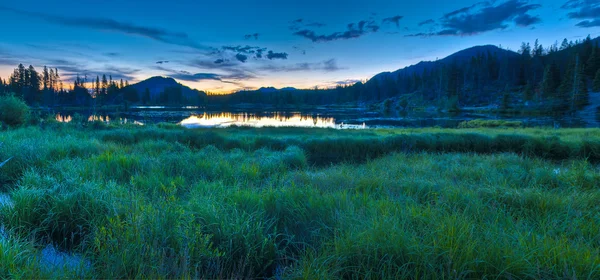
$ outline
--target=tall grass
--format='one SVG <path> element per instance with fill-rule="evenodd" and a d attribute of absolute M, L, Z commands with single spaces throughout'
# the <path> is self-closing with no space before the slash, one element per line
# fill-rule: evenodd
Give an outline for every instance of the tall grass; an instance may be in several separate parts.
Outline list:
<path fill-rule="evenodd" d="M 263 130 L 236 128 L 221 130 L 188 130 L 170 126 L 78 128 L 63 124 L 55 129 L 29 127 L 0 133 L 0 158 L 15 157 L 1 169 L 0 177 L 12 200 L 12 207 L 0 207 L 0 221 L 12 235 L 0 241 L 3 247 L 1 264 L 16 263 L 1 271 L 1 277 L 47 277 L 40 266 L 39 252 L 47 243 L 84 256 L 91 267 L 84 276 L 98 278 L 283 278 L 328 279 L 563 278 L 592 279 L 600 277 L 600 232 L 596 229 L 600 216 L 600 172 L 598 168 L 600 132 L 596 130 L 571 130 L 519 129 L 403 130 L 347 131 L 317 130 L 312 135 L 301 129 Z"/>

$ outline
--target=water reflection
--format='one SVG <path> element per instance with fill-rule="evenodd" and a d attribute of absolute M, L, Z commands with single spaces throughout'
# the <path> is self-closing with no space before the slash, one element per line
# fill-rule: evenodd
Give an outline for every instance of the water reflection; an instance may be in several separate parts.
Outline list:
<path fill-rule="evenodd" d="M 145 124 L 141 122 L 136 120 L 124 118 L 113 119 L 108 115 L 91 115 L 87 117 L 87 121 L 90 122 L 98 121 L 107 123 L 112 122 L 117 122 L 121 124 L 130 124 L 143 125 Z M 72 121 L 73 121 L 73 116 L 74 115 L 57 113 L 55 116 L 55 120 L 59 122 L 68 123 Z"/>
<path fill-rule="evenodd" d="M 255 114 L 243 113 L 234 114 L 230 113 L 217 113 L 213 114 L 205 113 L 201 115 L 193 115 L 181 121 L 180 125 L 191 128 L 198 127 L 219 127 L 240 126 L 263 127 L 307 127 L 324 128 L 353 129 L 366 128 L 366 124 L 358 125 L 350 125 L 342 123 L 337 124 L 333 117 L 322 117 L 318 115 L 314 116 L 304 115 L 298 113 L 286 114 L 275 113 L 268 116 L 260 116 Z"/>

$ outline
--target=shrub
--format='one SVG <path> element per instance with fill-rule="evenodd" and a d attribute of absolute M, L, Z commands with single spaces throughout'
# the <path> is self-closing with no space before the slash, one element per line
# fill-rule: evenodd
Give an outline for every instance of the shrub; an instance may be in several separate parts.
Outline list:
<path fill-rule="evenodd" d="M 24 101 L 14 96 L 10 95 L 0 97 L 0 122 L 5 124 L 11 127 L 17 127 L 26 124 L 29 118 L 30 110 Z"/>

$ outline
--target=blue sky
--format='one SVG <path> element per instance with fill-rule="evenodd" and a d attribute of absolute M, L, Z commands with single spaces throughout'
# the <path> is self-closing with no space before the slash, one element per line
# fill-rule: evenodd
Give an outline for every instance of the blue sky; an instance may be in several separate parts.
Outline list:
<path fill-rule="evenodd" d="M 195 1 L 187 0 L 165 1 L 152 0 L 143 1 L 93 0 L 65 1 L 37 0 L 27 1 L 3 0 L 0 4 L 0 24 L 3 28 L 0 43 L 0 77 L 6 78 L 18 63 L 57 67 L 66 81 L 77 74 L 92 76 L 103 73 L 110 74 L 116 79 L 124 78 L 134 82 L 156 75 L 170 76 L 191 87 L 214 92 L 228 92 L 243 88 L 255 88 L 266 86 L 321 87 L 367 79 L 380 72 L 394 70 L 425 60 L 433 60 L 474 45 L 493 44 L 517 50 L 523 41 L 532 42 L 537 38 L 545 47 L 564 38 L 575 40 L 589 35 L 600 36 L 600 0 L 582 0 L 530 1 L 523 0 L 471 1 L 462 0 L 450 1 L 347 0 L 264 1 Z"/>

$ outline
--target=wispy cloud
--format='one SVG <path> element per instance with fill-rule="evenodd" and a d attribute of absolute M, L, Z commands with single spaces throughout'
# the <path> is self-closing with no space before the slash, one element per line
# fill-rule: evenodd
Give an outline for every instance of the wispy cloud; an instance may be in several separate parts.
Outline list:
<path fill-rule="evenodd" d="M 399 22 L 403 17 L 404 16 L 397 15 L 396 16 L 385 18 L 382 21 L 382 23 L 393 23 L 397 26 L 395 27 L 399 27 Z"/>
<path fill-rule="evenodd" d="M 432 19 L 427 19 L 429 20 L 425 20 L 419 23 L 418 25 L 420 26 L 433 24 L 436 22 Z"/>
<path fill-rule="evenodd" d="M 369 33 L 377 32 L 381 27 L 372 20 L 363 20 L 356 23 L 351 23 L 346 26 L 346 31 L 330 33 L 331 34 L 321 35 L 317 34 L 314 30 L 305 29 L 299 30 L 292 34 L 303 37 L 310 40 L 314 42 L 327 42 L 331 41 L 358 38 L 365 35 Z"/>
<path fill-rule="evenodd" d="M 340 85 L 352 85 L 362 81 L 355 79 L 346 79 L 348 80 L 336 81 L 335 84 Z"/>
<path fill-rule="evenodd" d="M 338 71 L 346 68 L 343 68 L 338 66 L 336 59 L 330 59 L 325 61 L 313 63 L 299 63 L 288 65 L 277 65 L 271 64 L 260 66 L 258 69 L 265 71 L 272 72 L 295 72 L 310 71 L 333 72 Z"/>
<path fill-rule="evenodd" d="M 258 40 L 260 35 L 259 33 L 255 33 L 251 34 L 248 34 L 244 35 L 244 39 L 248 40 L 254 38 L 256 40 Z"/>
<path fill-rule="evenodd" d="M 77 17 L 67 17 L 35 12 L 26 11 L 0 6 L 0 11 L 10 11 L 22 15 L 41 19 L 51 23 L 72 27 L 87 28 L 97 30 L 117 32 L 124 34 L 140 36 L 155 40 L 164 43 L 183 46 L 201 50 L 207 50 L 211 48 L 202 45 L 190 39 L 186 33 L 180 32 L 175 32 L 160 28 L 150 27 L 127 23 L 105 18 Z"/>
<path fill-rule="evenodd" d="M 527 13 L 541 7 L 539 4 L 530 4 L 524 0 L 510 0 L 494 6 L 492 1 L 479 2 L 467 7 L 462 8 L 445 14 L 440 20 L 440 24 L 443 28 L 437 32 L 409 34 L 407 37 L 446 36 L 469 36 L 496 30 L 506 29 L 512 25 L 523 27 L 528 27 L 540 22 L 542 20 L 537 16 L 533 16 Z"/>
<path fill-rule="evenodd" d="M 600 2 L 596 0 L 570 0 L 565 3 L 561 8 L 567 10 L 572 10 L 566 15 L 571 19 L 582 20 L 576 24 L 576 26 L 586 28 L 596 27 L 600 27 Z"/>

